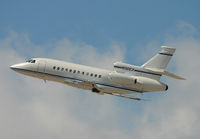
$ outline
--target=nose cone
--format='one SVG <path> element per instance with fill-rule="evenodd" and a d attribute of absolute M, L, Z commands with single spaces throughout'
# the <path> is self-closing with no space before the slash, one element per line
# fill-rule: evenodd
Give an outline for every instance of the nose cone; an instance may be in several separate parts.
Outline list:
<path fill-rule="evenodd" d="M 17 65 L 19 64 L 13 64 L 15 65 L 11 65 L 10 68 L 13 70 L 17 69 Z"/>
<path fill-rule="evenodd" d="M 15 71 L 17 71 L 21 70 L 25 68 L 25 64 L 23 63 L 19 63 L 21 64 L 15 64 L 10 66 L 11 69 Z"/>
<path fill-rule="evenodd" d="M 21 63 L 13 65 L 10 66 L 10 69 L 14 70 L 14 71 L 19 73 L 22 74 L 30 76 L 33 76 L 33 72 L 35 71 L 35 67 L 37 67 L 37 65 L 33 63 L 29 63 L 26 62 L 22 63 Z"/>

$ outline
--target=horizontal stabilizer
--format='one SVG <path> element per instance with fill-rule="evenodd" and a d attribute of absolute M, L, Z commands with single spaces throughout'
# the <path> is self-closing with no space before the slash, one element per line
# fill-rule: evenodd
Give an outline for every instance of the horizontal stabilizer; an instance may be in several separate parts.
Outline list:
<path fill-rule="evenodd" d="M 179 76 L 169 72 L 163 69 L 149 68 L 144 68 L 146 69 L 151 72 L 152 72 L 164 75 L 171 77 L 176 79 L 185 80 L 185 78 Z"/>
<path fill-rule="evenodd" d="M 184 78 L 174 74 L 167 71 L 164 71 L 164 75 L 177 79 L 184 80 L 186 79 Z"/>

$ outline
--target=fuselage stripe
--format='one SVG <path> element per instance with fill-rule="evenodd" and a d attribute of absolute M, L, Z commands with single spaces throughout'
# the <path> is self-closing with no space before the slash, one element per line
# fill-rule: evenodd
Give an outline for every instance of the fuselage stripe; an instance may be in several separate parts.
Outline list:
<path fill-rule="evenodd" d="M 133 68 L 127 67 L 117 66 L 115 66 L 113 67 L 118 68 L 131 71 L 139 72 L 153 75 L 160 76 L 161 76 L 161 74 L 149 72 L 140 70 L 137 70 Z"/>
<path fill-rule="evenodd" d="M 162 55 L 173 56 L 173 54 L 165 53 L 158 53 Z"/>

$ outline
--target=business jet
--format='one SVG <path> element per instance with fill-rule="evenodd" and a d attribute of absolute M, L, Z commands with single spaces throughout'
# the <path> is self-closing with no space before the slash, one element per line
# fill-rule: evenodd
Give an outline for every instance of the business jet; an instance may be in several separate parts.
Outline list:
<path fill-rule="evenodd" d="M 19 73 L 37 78 L 43 79 L 44 81 L 48 80 L 58 82 L 74 87 L 85 89 L 101 95 L 106 94 L 137 100 L 146 100 L 138 97 L 134 97 L 128 94 L 134 93 L 138 93 L 157 92 L 164 91 L 168 90 L 168 85 L 160 81 L 161 76 L 164 75 L 177 79 L 184 80 L 184 78 L 171 73 L 165 70 L 169 62 L 175 51 L 175 48 L 168 47 L 166 46 L 162 46 L 162 50 L 157 54 L 141 66 L 137 66 L 124 63 L 120 62 L 115 62 L 113 65 L 113 70 L 109 70 L 103 69 L 82 65 L 52 59 L 44 58 L 33 58 L 23 63 L 17 64 L 10 66 L 11 69 Z"/>

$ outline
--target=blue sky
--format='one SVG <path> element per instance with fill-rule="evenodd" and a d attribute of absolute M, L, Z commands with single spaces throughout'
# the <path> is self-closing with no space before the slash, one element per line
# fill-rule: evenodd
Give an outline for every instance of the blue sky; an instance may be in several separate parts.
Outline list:
<path fill-rule="evenodd" d="M 83 1 L 79 0 L 61 0 L 57 1 L 43 0 L 20 0 L 16 1 L 0 0 L 0 59 L 4 59 L 1 65 L 0 74 L 0 130 L 0 138 L 37 138 L 128 138 L 148 138 L 157 139 L 161 138 L 165 139 L 170 138 L 196 138 L 200 135 L 198 131 L 200 127 L 199 97 L 199 80 L 196 75 L 200 74 L 199 68 L 200 50 L 200 20 L 199 16 L 200 10 L 200 1 L 196 0 L 171 0 L 167 1 L 159 0 L 130 0 L 125 1 L 119 0 L 103 0 L 99 1 L 91 0 L 87 0 Z M 61 84 L 49 82 L 45 84 L 41 81 L 37 79 L 22 76 L 8 69 L 11 64 L 21 62 L 30 57 L 46 57 L 59 59 L 98 67 L 111 69 L 113 62 L 120 60 L 132 64 L 142 64 L 160 50 L 160 45 L 167 45 L 178 48 L 170 63 L 168 69 L 188 79 L 184 82 L 175 80 L 164 77 L 163 79 L 169 86 L 169 90 L 165 93 L 146 94 L 138 97 L 153 98 L 151 102 L 139 102 L 106 95 L 101 96 L 85 91 L 69 87 Z"/>
<path fill-rule="evenodd" d="M 131 49 L 137 47 L 138 45 L 143 46 L 153 40 L 158 40 L 161 45 L 164 41 L 163 39 L 165 34 L 169 32 L 173 32 L 178 21 L 182 20 L 192 24 L 199 29 L 200 22 L 199 19 L 199 7 L 200 3 L 198 0 L 166 1 L 155 0 L 151 1 L 143 0 L 129 0 L 125 1 L 117 0 L 108 0 L 104 1 L 88 0 L 83 1 L 77 0 L 67 0 L 51 1 L 47 0 L 37 1 L 26 0 L 12 1 L 6 1 L 2 0 L 0 3 L 0 36 L 3 37 L 7 35 L 7 31 L 11 29 L 19 33 L 26 32 L 34 44 L 41 44 L 58 40 L 65 37 L 69 38 L 70 40 L 82 42 L 93 45 L 101 51 L 105 49 L 112 41 L 117 41 L 125 44 L 127 49 Z M 128 51 L 127 54 L 129 58 L 133 53 Z"/>

